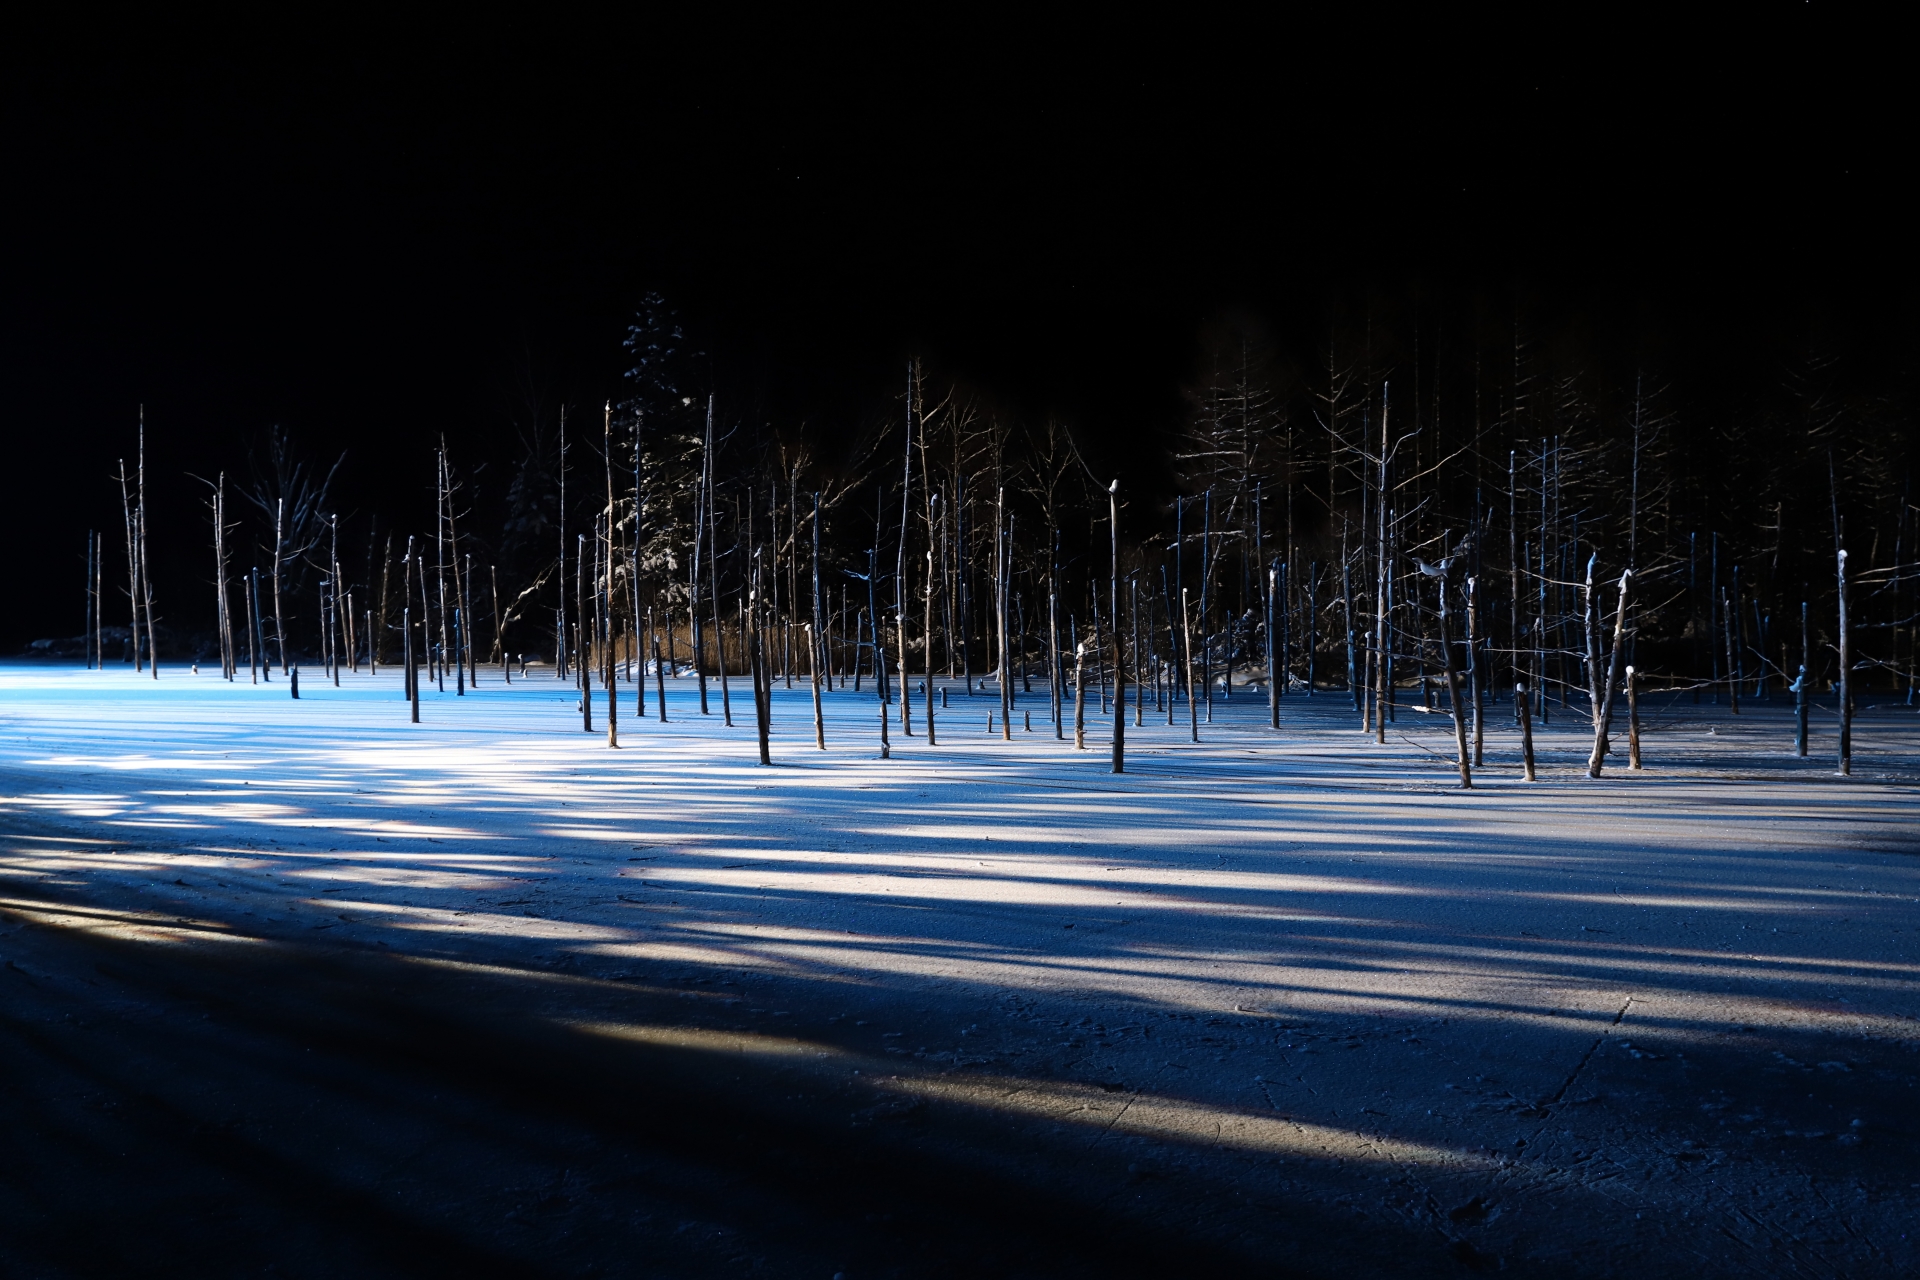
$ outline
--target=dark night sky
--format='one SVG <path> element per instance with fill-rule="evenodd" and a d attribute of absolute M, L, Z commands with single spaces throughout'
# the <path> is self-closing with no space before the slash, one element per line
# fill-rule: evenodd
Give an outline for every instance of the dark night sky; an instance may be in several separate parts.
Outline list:
<path fill-rule="evenodd" d="M 1411 294 L 1529 308 L 1617 345 L 1651 342 L 1698 387 L 1736 386 L 1819 319 L 1892 359 L 1910 345 L 1909 108 L 1887 37 L 1804 6 L 1707 39 L 1650 30 L 1539 36 L 1532 48 L 1451 57 L 1452 30 L 1053 31 L 884 32 L 590 27 L 77 28 L 21 35 L 4 56 L 5 255 L 0 262 L 0 527 L 13 569 L 0 652 L 41 634 L 77 631 L 81 531 L 119 520 L 108 472 L 132 447 L 135 404 L 147 404 L 156 524 L 200 554 L 191 472 L 241 467 L 245 441 L 273 421 L 349 451 L 342 508 L 400 510 L 427 501 L 427 443 L 444 430 L 471 456 L 505 455 L 521 388 L 588 406 L 617 391 L 622 325 L 643 292 L 659 288 L 682 310 L 742 414 L 852 424 L 888 410 L 905 356 L 918 351 L 1027 412 L 1063 412 L 1096 448 L 1115 452 L 1175 417 L 1198 326 L 1227 309 L 1250 309 L 1305 352 L 1330 308 Z"/>

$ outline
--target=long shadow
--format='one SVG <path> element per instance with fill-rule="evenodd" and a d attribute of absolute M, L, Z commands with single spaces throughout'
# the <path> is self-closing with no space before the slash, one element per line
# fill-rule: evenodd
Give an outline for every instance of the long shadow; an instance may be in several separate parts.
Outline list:
<path fill-rule="evenodd" d="M 1440 1235 L 1335 1218 L 1277 1192 L 1250 1218 L 1246 1193 L 1198 1164 L 1173 1176 L 1127 1169 L 1138 1153 L 963 1109 L 907 1104 L 848 1074 L 838 1083 L 747 1054 L 611 1040 L 580 1029 L 597 1018 L 685 1025 L 691 1014 L 682 994 L 290 944 L 168 946 L 28 924 L 10 934 L 0 1017 L 0 1107 L 10 1155 L 0 1166 L 0 1269 L 12 1274 L 583 1275 L 1047 1276 L 1444 1273 L 1458 1266 Z"/>

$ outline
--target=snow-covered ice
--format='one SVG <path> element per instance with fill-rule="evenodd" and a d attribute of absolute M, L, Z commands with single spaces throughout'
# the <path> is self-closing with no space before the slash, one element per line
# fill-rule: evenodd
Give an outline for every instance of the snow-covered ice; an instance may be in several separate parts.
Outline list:
<path fill-rule="evenodd" d="M 0 857 L 6 938 L 83 934 L 145 952 L 377 954 L 551 990 L 550 1020 L 583 1040 L 771 1070 L 852 1135 L 921 1124 L 940 1150 L 1018 1140 L 1068 1144 L 1072 1203 L 1146 1222 L 1159 1213 L 1206 1247 L 1322 1268 L 1391 1247 L 1434 1267 L 1505 1264 L 1601 1274 L 1632 1265 L 1720 1272 L 1895 1274 L 1920 1264 L 1911 1244 L 1920 921 L 1920 718 L 1905 707 L 1868 708 L 1856 724 L 1854 777 L 1835 778 L 1829 757 L 1795 761 L 1783 705 L 1713 708 L 1649 697 L 1646 773 L 1584 777 L 1587 733 L 1570 707 L 1540 730 L 1541 781 L 1519 781 L 1506 703 L 1490 710 L 1487 764 L 1469 793 L 1454 785 L 1447 718 L 1403 709 L 1385 747 L 1366 739 L 1342 695 L 1288 696 L 1275 735 L 1260 694 L 1237 691 L 1192 744 L 1184 712 L 1128 728 L 1128 772 L 1107 770 L 1108 716 L 1089 716 L 1089 751 L 1054 739 L 1040 688 L 1017 699 L 1035 730 L 988 734 L 998 697 L 952 693 L 928 747 L 922 697 L 882 761 L 873 692 L 826 694 L 828 750 L 815 749 L 808 688 L 775 688 L 773 768 L 758 766 L 745 681 L 733 685 L 734 729 L 699 713 L 692 680 L 669 681 L 670 723 L 620 685 L 620 750 L 606 746 L 604 691 L 584 733 L 572 687 L 539 670 L 506 686 L 492 668 L 465 698 L 428 687 L 414 726 L 392 673 L 253 685 L 163 668 L 160 678 L 22 664 L 0 667 Z M 1276 1205 L 1313 1206 L 1321 1236 Z M 1182 1197 L 1212 1187 L 1203 1213 Z"/>

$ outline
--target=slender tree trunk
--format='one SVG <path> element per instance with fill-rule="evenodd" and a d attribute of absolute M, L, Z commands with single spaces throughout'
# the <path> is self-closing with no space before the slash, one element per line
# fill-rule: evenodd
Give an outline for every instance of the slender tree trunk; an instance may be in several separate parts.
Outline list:
<path fill-rule="evenodd" d="M 1838 680 L 1839 720 L 1838 770 L 1841 775 L 1851 775 L 1851 730 L 1852 706 L 1850 672 L 1852 667 L 1848 607 L 1849 603 L 1846 570 L 1847 551 L 1843 548 L 1837 551 L 1836 562 L 1838 605 L 1838 632 L 1839 676 Z"/>
<path fill-rule="evenodd" d="M 605 655 L 602 661 L 603 681 L 607 704 L 607 746 L 616 750 L 619 746 L 617 733 L 618 673 L 612 644 L 605 644 Z M 602 590 L 606 599 L 606 611 L 609 622 L 607 629 L 610 638 L 613 598 L 610 567 L 609 572 L 602 578 Z M 612 543 L 612 531 L 609 527 L 608 538 L 609 560 Z"/>
<path fill-rule="evenodd" d="M 104 671 L 104 626 L 103 621 L 104 599 L 104 533 L 96 531 L 93 540 L 95 550 L 93 566 L 93 636 L 97 670 Z"/>
<path fill-rule="evenodd" d="M 584 732 L 593 733 L 592 716 L 591 664 L 593 655 L 592 616 L 587 610 L 586 585 L 586 535 L 577 534 L 576 541 L 575 641 L 574 645 L 575 681 L 579 696 Z"/>
<path fill-rule="evenodd" d="M 1115 775 L 1124 773 L 1125 740 L 1125 671 L 1118 586 L 1118 529 L 1117 496 L 1119 482 L 1117 478 L 1109 485 L 1111 554 L 1110 573 L 1110 591 L 1112 658 L 1114 672 L 1113 727 L 1111 770 Z"/>
<path fill-rule="evenodd" d="M 1357 656 L 1355 638 L 1358 633 L 1354 620 L 1351 579 L 1351 563 L 1347 546 L 1346 524 L 1343 518 L 1342 565 L 1342 610 L 1345 633 L 1347 685 L 1356 711 L 1364 711 L 1364 685 Z"/>
<path fill-rule="evenodd" d="M 773 673 L 770 654 L 765 643 L 765 609 L 758 553 L 753 558 L 751 602 L 747 611 L 748 633 L 745 639 L 749 652 L 759 757 L 761 766 L 770 766 L 770 704 Z"/>
<path fill-rule="evenodd" d="M 925 681 L 925 715 L 928 746 L 937 745 L 933 624 L 933 602 L 936 568 L 931 540 L 931 512 L 929 522 L 930 544 L 926 554 L 927 570 L 926 588 L 923 597 L 923 670 Z"/>
<path fill-rule="evenodd" d="M 1796 697 L 1796 750 L 1798 757 L 1805 758 L 1809 755 L 1808 723 L 1811 683 L 1809 671 L 1810 654 L 1808 635 L 1808 604 L 1803 600 L 1802 609 L 1802 654 L 1798 675 L 1793 687 Z"/>
<path fill-rule="evenodd" d="M 1082 641 L 1075 644 L 1074 694 L 1074 743 L 1076 750 L 1085 750 L 1084 677 L 1086 642 Z"/>
<path fill-rule="evenodd" d="M 403 655 L 405 695 L 409 705 L 411 723 L 419 723 L 419 678 L 415 663 L 410 605 L 403 608 Z"/>
<path fill-rule="evenodd" d="M 1186 696 L 1189 709 L 1192 740 L 1198 743 L 1198 707 L 1196 699 L 1194 662 L 1191 651 L 1192 610 L 1187 591 L 1182 589 L 1182 612 L 1183 644 L 1187 657 L 1185 664 Z"/>
<path fill-rule="evenodd" d="M 135 516 L 139 543 L 140 580 L 142 599 L 142 610 L 147 631 L 148 669 L 153 679 L 158 680 L 158 655 L 153 603 L 152 576 L 147 534 L 144 476 L 144 409 L 142 405 L 140 424 Z"/>
<path fill-rule="evenodd" d="M 492 627 L 494 634 L 492 640 L 492 658 L 499 661 L 503 682 L 511 684 L 511 671 L 506 652 L 503 645 L 502 621 L 499 609 L 499 600 L 497 580 L 497 566 L 489 565 L 489 571 L 492 603 L 491 612 Z"/>
<path fill-rule="evenodd" d="M 716 663 L 720 687 L 724 723 L 732 728 L 730 693 L 723 620 L 720 610 L 720 596 L 718 576 L 718 553 L 716 507 L 716 493 L 710 483 L 707 504 L 707 522 L 709 582 L 711 601 L 711 615 Z"/>
<path fill-rule="evenodd" d="M 1374 711 L 1376 742 L 1385 745 L 1385 718 L 1390 680 L 1386 658 L 1389 641 L 1388 594 L 1390 579 L 1390 558 L 1388 544 L 1389 523 L 1387 493 L 1389 436 L 1388 431 L 1388 407 L 1383 391 L 1383 408 L 1377 488 L 1378 551 L 1375 650 L 1374 654 L 1375 678 L 1378 686 Z"/>
<path fill-rule="evenodd" d="M 272 570 L 272 590 L 276 647 L 283 676 L 289 672 L 285 643 L 281 588 L 284 541 L 284 498 L 276 500 L 275 537 Z"/>
<path fill-rule="evenodd" d="M 332 625 L 328 638 L 330 650 L 332 680 L 337 688 L 340 684 L 339 640 L 345 628 L 341 625 L 339 607 L 341 596 L 341 577 L 338 557 L 337 514 L 330 517 L 330 549 L 331 583 L 329 589 Z"/>
<path fill-rule="evenodd" d="M 1267 654 L 1270 726 L 1274 731 L 1280 728 L 1280 710 L 1279 701 L 1282 694 L 1283 669 L 1280 659 L 1281 648 L 1276 642 L 1275 628 L 1276 624 L 1275 609 L 1281 593 L 1277 566 L 1268 566 L 1267 577 L 1266 643 Z"/>
<path fill-rule="evenodd" d="M 1484 708 L 1482 666 L 1478 628 L 1478 578 L 1468 578 L 1466 582 L 1467 676 L 1469 682 L 1472 710 L 1472 750 L 1474 767 L 1484 767 Z"/>
<path fill-rule="evenodd" d="M 655 669 L 659 721 L 663 724 L 668 723 L 667 704 L 665 693 L 665 679 L 659 643 L 656 638 L 651 646 Z"/>
<path fill-rule="evenodd" d="M 817 747 L 825 751 L 824 723 L 821 682 L 823 674 L 830 683 L 832 676 L 831 636 L 827 626 L 827 614 L 822 601 L 820 571 L 820 499 L 817 490 L 814 497 L 811 574 L 812 584 L 812 624 L 808 629 L 809 657 Z"/>
<path fill-rule="evenodd" d="M 461 602 L 465 624 L 463 644 L 463 649 L 467 662 L 467 682 L 469 687 L 477 690 L 478 680 L 479 650 L 476 642 L 477 632 L 476 616 L 473 606 L 473 593 L 474 589 L 471 552 L 464 554 L 460 576 Z"/>
<path fill-rule="evenodd" d="M 135 535 L 137 540 L 141 610 L 147 635 L 147 670 L 154 679 L 158 680 L 158 656 L 153 601 L 151 562 L 149 557 L 144 495 L 144 430 L 142 426 L 142 438 L 136 485 L 136 504 L 134 510 Z"/>
<path fill-rule="evenodd" d="M 996 593 L 998 679 L 1002 719 L 1003 740 L 1011 741 L 1010 723 L 1013 704 L 1012 672 L 1009 663 L 1008 638 L 1008 612 L 1010 601 L 1011 573 L 1012 529 L 1005 516 L 1004 486 L 998 490 L 996 521 L 997 560 Z"/>
<path fill-rule="evenodd" d="M 120 479 L 123 501 L 123 515 L 126 538 L 129 579 L 130 635 L 133 660 L 137 673 L 144 670 L 141 645 L 140 610 L 140 569 L 137 539 L 128 479 L 122 458 L 120 465 Z"/>
<path fill-rule="evenodd" d="M 1471 789 L 1472 785 L 1465 719 L 1465 710 L 1459 676 L 1452 652 L 1448 624 L 1449 615 L 1447 581 L 1444 577 L 1438 582 L 1439 608 L 1437 617 L 1438 635 L 1443 661 L 1443 670 L 1449 693 L 1449 701 L 1456 745 L 1458 768 L 1463 789 Z"/>
<path fill-rule="evenodd" d="M 249 654 L 250 684 L 257 685 L 259 681 L 259 657 L 255 648 L 256 622 L 253 600 L 258 590 L 250 592 L 248 588 L 250 580 L 243 579 L 242 591 L 243 607 L 246 616 L 247 638 Z"/>
<path fill-rule="evenodd" d="M 1598 779 L 1601 775 L 1604 759 L 1610 750 L 1609 735 L 1615 695 L 1623 654 L 1625 631 L 1624 625 L 1628 601 L 1629 581 L 1632 570 L 1624 570 L 1618 585 L 1618 601 L 1615 626 L 1607 669 L 1604 675 L 1603 698 L 1595 726 L 1595 741 L 1589 764 L 1589 777 Z"/>
<path fill-rule="evenodd" d="M 1640 723 L 1638 707 L 1638 675 L 1633 665 L 1626 667 L 1626 685 L 1629 713 L 1629 770 L 1640 771 L 1642 767 L 1640 736 Z"/>
<path fill-rule="evenodd" d="M 876 614 L 873 629 L 873 649 L 875 665 L 875 683 L 879 704 L 879 716 L 881 759 L 890 759 L 888 694 L 889 682 L 886 666 L 884 638 L 881 634 L 879 619 Z"/>
<path fill-rule="evenodd" d="M 1595 755 L 1600 753 L 1601 716 L 1604 696 L 1602 686 L 1604 674 L 1601 664 L 1599 635 L 1600 621 L 1600 607 L 1593 576 L 1597 557 L 1596 552 L 1590 556 L 1586 569 L 1582 598 L 1583 610 L 1582 620 L 1583 624 L 1591 723 L 1596 738 Z M 1590 777 L 1594 767 L 1590 761 Z"/>
<path fill-rule="evenodd" d="M 1133 728 L 1140 729 L 1146 726 L 1146 673 L 1142 668 L 1145 659 L 1140 644 L 1140 582 L 1129 576 L 1127 580 L 1127 612 L 1133 616 Z M 1155 632 L 1149 620 L 1145 631 L 1150 635 Z M 1152 606 L 1152 593 L 1148 593 L 1148 606 Z"/>
<path fill-rule="evenodd" d="M 1532 707 L 1526 682 L 1522 681 L 1515 684 L 1515 706 L 1522 738 L 1522 755 L 1525 781 L 1531 782 L 1536 781 L 1534 749 L 1532 730 Z"/>
<path fill-rule="evenodd" d="M 900 699 L 899 709 L 901 729 L 904 738 L 913 736 L 911 725 L 911 705 L 910 668 L 907 651 L 906 616 L 904 610 L 898 610 L 895 615 Z"/>
<path fill-rule="evenodd" d="M 1058 636 L 1057 597 L 1050 582 L 1049 600 L 1049 689 L 1052 718 L 1057 740 L 1064 740 L 1062 684 L 1064 669 Z"/>
<path fill-rule="evenodd" d="M 1303 628 L 1303 645 L 1306 663 L 1306 681 L 1305 696 L 1311 698 L 1314 694 L 1317 676 L 1317 636 L 1318 614 L 1317 607 L 1318 563 L 1310 560 L 1306 594 L 1306 609 Z"/>
<path fill-rule="evenodd" d="M 262 683 L 271 683 L 271 662 L 265 642 L 264 627 L 264 616 L 261 606 L 257 566 L 252 569 L 250 586 L 251 612 L 253 627 L 252 641 L 258 645 L 260 678 Z"/>

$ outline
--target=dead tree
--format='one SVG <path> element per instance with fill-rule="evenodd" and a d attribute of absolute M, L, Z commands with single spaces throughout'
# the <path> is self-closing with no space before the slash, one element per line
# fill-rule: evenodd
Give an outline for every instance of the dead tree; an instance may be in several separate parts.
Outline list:
<path fill-rule="evenodd" d="M 285 502 L 283 498 L 276 501 L 275 534 L 271 581 L 274 613 L 276 646 L 283 675 L 290 674 L 285 645 L 281 589 L 284 542 L 284 528 Z"/>
<path fill-rule="evenodd" d="M 831 642 L 827 632 L 821 592 L 820 563 L 820 496 L 816 490 L 813 503 L 811 576 L 812 588 L 812 620 L 807 629 L 812 696 L 817 748 L 826 750 L 822 696 L 822 667 L 827 666 L 826 677 L 831 680 Z"/>
<path fill-rule="evenodd" d="M 149 671 L 154 679 L 158 680 L 158 656 L 153 604 L 153 588 L 148 549 L 144 475 L 144 414 L 142 409 L 139 444 L 136 518 L 141 569 L 142 610 L 147 630 Z"/>
<path fill-rule="evenodd" d="M 1075 644 L 1074 700 L 1075 704 L 1074 725 L 1074 743 L 1076 750 L 1085 750 L 1085 734 L 1084 695 L 1085 688 L 1084 673 L 1087 642 L 1082 641 Z"/>
<path fill-rule="evenodd" d="M 1191 639 L 1192 623 L 1192 610 L 1188 591 L 1183 588 L 1181 593 L 1184 663 L 1187 702 L 1189 707 L 1191 736 L 1194 742 L 1199 742 L 1198 727 L 1198 711 L 1195 686 L 1195 663 L 1192 653 Z"/>
<path fill-rule="evenodd" d="M 1850 670 L 1852 664 L 1848 610 L 1847 551 L 1842 547 L 1836 549 L 1837 605 L 1839 670 L 1838 675 L 1839 727 L 1838 770 L 1841 775 L 1851 775 L 1851 723 L 1852 711 Z"/>
<path fill-rule="evenodd" d="M 1471 789 L 1472 784 L 1465 723 L 1465 711 L 1459 674 L 1454 660 L 1448 628 L 1448 581 L 1443 572 L 1439 582 L 1438 638 L 1443 660 L 1443 669 L 1449 693 L 1449 700 L 1455 738 L 1458 766 L 1463 789 Z"/>
<path fill-rule="evenodd" d="M 1522 755 L 1525 781 L 1531 782 L 1536 781 L 1534 748 L 1532 730 L 1532 708 L 1526 683 L 1522 681 L 1515 683 L 1515 711 L 1518 718 L 1522 741 Z"/>
<path fill-rule="evenodd" d="M 1469 683 L 1472 718 L 1472 752 L 1474 767 L 1482 767 L 1484 763 L 1484 737 L 1485 697 L 1478 618 L 1478 577 L 1470 577 L 1465 580 L 1464 595 L 1466 606 L 1467 678 Z"/>
<path fill-rule="evenodd" d="M 1589 763 L 1589 776 L 1596 779 L 1601 776 L 1604 757 L 1609 751 L 1609 735 L 1615 695 L 1623 653 L 1629 581 L 1633 570 L 1624 570 L 1618 584 L 1618 602 L 1611 651 L 1601 688 L 1602 696 L 1594 717 L 1595 740 Z M 1591 582 L 1591 561 L 1588 575 Z M 1595 666 L 1597 672 L 1598 664 L 1596 653 Z M 1596 674 L 1595 681 L 1603 678 Z"/>
<path fill-rule="evenodd" d="M 1629 714 L 1629 770 L 1640 771 L 1642 767 L 1638 702 L 1638 676 L 1634 666 L 1628 665 L 1625 672 Z"/>
<path fill-rule="evenodd" d="M 1809 672 L 1810 655 L 1808 629 L 1808 603 L 1803 600 L 1801 613 L 1802 619 L 1802 653 L 1797 677 L 1791 687 L 1796 699 L 1796 755 L 1805 759 L 1809 754 L 1808 725 L 1811 679 Z"/>

